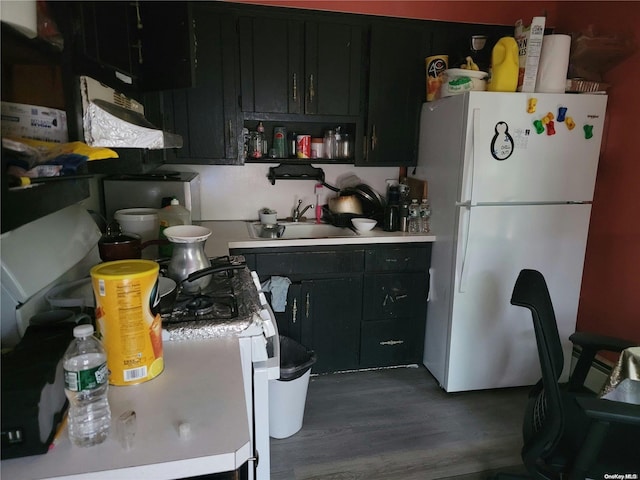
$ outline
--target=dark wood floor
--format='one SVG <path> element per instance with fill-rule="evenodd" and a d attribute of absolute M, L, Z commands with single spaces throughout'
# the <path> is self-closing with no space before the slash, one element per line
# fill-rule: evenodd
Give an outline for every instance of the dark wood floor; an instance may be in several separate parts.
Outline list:
<path fill-rule="evenodd" d="M 424 367 L 412 367 L 312 376 L 309 384 L 303 428 L 296 434 L 286 439 L 271 439 L 271 480 L 426 480 L 433 479 L 478 480 L 488 478 L 489 472 L 497 470 L 520 471 L 521 424 L 528 387 L 450 394 L 445 393 Z"/>

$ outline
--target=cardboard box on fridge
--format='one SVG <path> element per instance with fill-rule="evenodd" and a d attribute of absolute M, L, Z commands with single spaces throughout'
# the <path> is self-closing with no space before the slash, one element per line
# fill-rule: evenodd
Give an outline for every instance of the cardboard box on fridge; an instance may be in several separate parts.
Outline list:
<path fill-rule="evenodd" d="M 527 27 L 524 26 L 522 20 L 518 20 L 515 25 L 515 32 L 514 36 L 519 48 L 519 69 L 517 91 L 526 92 L 534 92 L 535 88 L 538 68 L 542 46 L 546 19 L 543 17 L 533 17 L 531 25 Z"/>
<path fill-rule="evenodd" d="M 66 112 L 61 110 L 46 107 L 8 102 L 2 102 L 1 107 L 1 133 L 2 137 L 18 137 L 51 142 L 62 143 L 68 142 L 68 133 Z"/>

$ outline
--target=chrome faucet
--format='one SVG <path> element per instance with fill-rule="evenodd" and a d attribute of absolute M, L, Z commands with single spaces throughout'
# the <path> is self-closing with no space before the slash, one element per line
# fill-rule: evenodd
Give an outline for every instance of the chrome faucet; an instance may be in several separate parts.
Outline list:
<path fill-rule="evenodd" d="M 302 205 L 302 200 L 298 200 L 298 203 L 296 207 L 293 212 L 293 219 L 292 217 L 293 222 L 299 222 L 301 217 L 302 217 L 307 210 L 314 207 L 314 204 L 310 204 L 305 207 L 300 212 L 301 203 Z"/>

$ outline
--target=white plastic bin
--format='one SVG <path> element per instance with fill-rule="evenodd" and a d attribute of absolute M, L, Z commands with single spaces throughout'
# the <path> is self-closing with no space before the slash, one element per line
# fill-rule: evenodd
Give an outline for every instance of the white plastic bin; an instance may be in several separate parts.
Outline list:
<path fill-rule="evenodd" d="M 269 381 L 269 429 L 271 438 L 282 439 L 292 436 L 302 428 L 307 393 L 312 364 L 316 363 L 316 356 L 314 352 L 307 349 L 292 339 L 284 336 L 280 336 L 280 379 Z"/>

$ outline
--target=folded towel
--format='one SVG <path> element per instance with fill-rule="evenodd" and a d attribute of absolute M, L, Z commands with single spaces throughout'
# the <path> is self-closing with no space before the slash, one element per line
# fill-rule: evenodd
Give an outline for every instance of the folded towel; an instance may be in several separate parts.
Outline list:
<path fill-rule="evenodd" d="M 273 276 L 261 284 L 263 291 L 271 293 L 271 305 L 274 312 L 284 312 L 286 307 L 287 301 L 288 288 L 291 283 L 290 279 L 286 277 Z"/>

